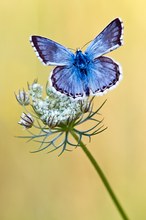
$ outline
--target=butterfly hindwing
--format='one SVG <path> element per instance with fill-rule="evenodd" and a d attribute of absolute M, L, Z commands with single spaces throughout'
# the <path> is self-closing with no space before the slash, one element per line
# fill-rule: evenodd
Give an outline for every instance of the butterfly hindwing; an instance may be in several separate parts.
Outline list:
<path fill-rule="evenodd" d="M 97 95 L 103 94 L 105 92 L 109 89 L 116 85 L 118 83 L 122 76 L 121 73 L 121 68 L 119 64 L 114 61 L 113 60 L 113 59 L 103 56 L 100 57 L 94 60 L 93 64 L 90 67 L 88 73 L 88 82 L 89 88 L 92 94 Z"/>
<path fill-rule="evenodd" d="M 43 63 L 43 64 L 48 65 L 53 65 L 60 66 L 65 65 L 70 63 L 71 64 L 74 58 L 74 54 L 71 51 L 60 44 L 56 43 L 56 42 L 46 38 L 39 36 L 31 36 L 30 41 L 38 57 Z"/>
<path fill-rule="evenodd" d="M 107 53 L 117 48 L 122 45 L 123 26 L 123 22 L 118 18 L 117 18 L 111 22 L 94 40 L 90 43 L 85 52 L 90 59 L 94 59 Z"/>
<path fill-rule="evenodd" d="M 58 91 L 62 93 L 72 97 L 73 98 L 82 97 L 84 96 L 84 92 L 83 85 L 80 74 L 80 72 L 78 72 L 76 68 L 72 67 L 64 66 L 57 66 L 52 72 L 52 74 L 50 78 L 52 86 Z"/>

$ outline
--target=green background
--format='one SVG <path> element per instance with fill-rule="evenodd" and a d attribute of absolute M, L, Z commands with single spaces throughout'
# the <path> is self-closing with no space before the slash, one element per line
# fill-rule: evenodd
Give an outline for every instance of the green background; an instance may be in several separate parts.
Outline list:
<path fill-rule="evenodd" d="M 30 154 L 29 151 L 35 148 L 35 143 L 31 142 L 26 144 L 25 140 L 15 138 L 16 135 L 26 135 L 25 131 L 17 123 L 22 110 L 15 100 L 14 93 L 23 88 L 27 88 L 27 81 L 32 82 L 34 78 L 38 78 L 40 83 L 45 84 L 51 68 L 43 66 L 36 57 L 31 47 L 28 39 L 30 35 L 35 34 L 45 36 L 58 42 L 68 47 L 75 49 L 81 47 L 87 42 L 91 40 L 112 20 L 117 17 L 121 17 L 124 22 L 124 46 L 108 55 L 122 64 L 124 77 L 121 83 L 116 89 L 101 97 L 95 97 L 94 107 L 99 106 L 107 97 L 108 101 L 102 110 L 102 113 L 105 119 L 104 124 L 109 127 L 105 132 L 93 138 L 91 143 L 87 143 L 89 148 L 105 172 L 108 178 L 123 206 L 132 220 L 146 220 L 146 214 L 146 102 L 145 93 L 146 89 L 146 15 L 145 11 L 146 3 L 144 0 L 125 0 L 121 1 L 111 0 L 107 1 L 89 0 L 60 1 L 54 0 L 27 0 L 23 1 L 13 0 L 1 0 L 0 5 L 0 97 L 1 104 L 0 107 L 0 220 L 67 220 L 92 220 L 96 219 L 103 220 L 119 220 L 121 219 L 103 185 L 81 149 L 76 149 L 72 152 L 65 152 L 60 158 L 56 155 L 60 152 L 55 152 L 49 155 L 44 152 L 37 154 Z"/>

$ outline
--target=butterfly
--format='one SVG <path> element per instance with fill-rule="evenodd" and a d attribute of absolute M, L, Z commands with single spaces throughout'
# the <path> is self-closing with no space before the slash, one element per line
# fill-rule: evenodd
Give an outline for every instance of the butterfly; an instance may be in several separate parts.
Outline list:
<path fill-rule="evenodd" d="M 110 89 L 114 87 L 120 80 L 122 75 L 121 66 L 112 59 L 103 55 L 119 47 L 123 44 L 123 23 L 120 18 L 116 18 L 98 35 L 91 42 L 84 52 L 79 49 L 76 50 L 75 54 L 70 50 L 62 45 L 54 41 L 44 37 L 38 36 L 31 36 L 30 41 L 36 53 L 36 54 L 43 64 L 47 65 L 56 66 L 53 70 L 51 74 L 50 79 L 51 84 L 56 90 L 73 98 L 83 98 L 90 95 L 101 95 Z"/>

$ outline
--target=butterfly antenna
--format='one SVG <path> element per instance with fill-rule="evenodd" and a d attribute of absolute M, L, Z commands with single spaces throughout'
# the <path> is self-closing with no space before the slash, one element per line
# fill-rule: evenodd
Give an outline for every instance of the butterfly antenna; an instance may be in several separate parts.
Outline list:
<path fill-rule="evenodd" d="M 93 40 L 90 40 L 90 41 L 85 44 L 85 45 L 81 47 L 81 50 L 88 44 Z"/>
<path fill-rule="evenodd" d="M 70 50 L 76 51 L 74 50 L 76 49 L 71 48 L 67 48 Z"/>

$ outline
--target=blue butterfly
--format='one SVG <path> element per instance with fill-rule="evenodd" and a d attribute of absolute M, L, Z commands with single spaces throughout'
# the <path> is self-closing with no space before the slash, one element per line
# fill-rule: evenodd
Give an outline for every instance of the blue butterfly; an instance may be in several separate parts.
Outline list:
<path fill-rule="evenodd" d="M 103 55 L 117 48 L 122 45 L 123 23 L 119 18 L 116 18 L 98 35 L 95 38 L 88 46 L 84 53 L 79 49 L 76 50 L 75 54 L 65 47 L 54 41 L 40 36 L 31 36 L 30 41 L 38 57 L 42 62 L 43 64 L 48 65 L 56 66 L 53 70 L 50 78 L 52 86 L 58 91 L 69 96 L 73 98 L 80 98 L 91 95 L 100 95 L 104 93 L 111 88 L 113 88 L 121 78 L 122 72 L 119 64 L 118 64 L 110 58 Z"/>

